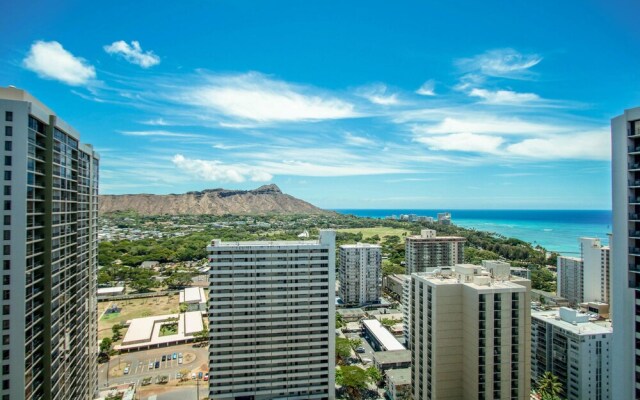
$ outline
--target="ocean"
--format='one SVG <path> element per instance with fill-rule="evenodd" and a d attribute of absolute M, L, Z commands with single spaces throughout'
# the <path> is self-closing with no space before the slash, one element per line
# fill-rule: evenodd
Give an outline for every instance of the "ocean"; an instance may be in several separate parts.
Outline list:
<path fill-rule="evenodd" d="M 612 214 L 610 210 L 412 210 L 390 209 L 338 209 L 333 211 L 345 214 L 351 214 L 362 217 L 381 218 L 393 215 L 409 214 L 436 217 L 438 212 L 450 212 L 453 224 L 467 228 L 498 233 L 507 237 L 513 237 L 536 245 L 538 244 L 550 251 L 555 251 L 565 255 L 579 255 L 580 251 L 578 241 L 579 237 L 591 237 L 600 238 L 603 244 L 608 244 L 607 234 L 611 232 L 611 226 Z"/>

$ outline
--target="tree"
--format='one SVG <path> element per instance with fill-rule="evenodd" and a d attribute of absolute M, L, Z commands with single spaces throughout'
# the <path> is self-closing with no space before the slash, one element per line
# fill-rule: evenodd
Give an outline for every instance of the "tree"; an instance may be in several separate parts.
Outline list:
<path fill-rule="evenodd" d="M 355 349 L 360 346 L 361 346 L 362 342 L 362 339 L 358 338 L 350 338 L 349 341 L 351 348 Z"/>
<path fill-rule="evenodd" d="M 208 340 L 209 336 L 209 332 L 206 328 L 202 328 L 204 329 L 200 331 L 195 333 L 194 334 L 193 336 L 199 341 L 204 341 Z"/>
<path fill-rule="evenodd" d="M 154 279 L 150 278 L 141 278 L 135 280 L 130 283 L 130 287 L 139 292 L 149 292 L 151 288 L 155 287 L 156 286 L 156 282 Z"/>
<path fill-rule="evenodd" d="M 112 343 L 112 339 L 107 337 L 105 339 L 104 337 L 100 345 L 100 351 L 104 353 L 109 353 L 111 349 Z"/>
<path fill-rule="evenodd" d="M 398 322 L 394 319 L 384 318 L 381 320 L 381 323 L 384 327 L 388 329 L 390 328 Z"/>
<path fill-rule="evenodd" d="M 559 382 L 558 378 L 549 371 L 546 371 L 541 378 L 538 383 L 537 391 L 541 396 L 542 399 L 546 400 L 557 399 L 563 390 L 562 384 Z"/>
<path fill-rule="evenodd" d="M 189 379 L 190 379 L 190 370 L 188 369 L 182 369 L 179 371 L 181 375 L 181 381 L 185 381 Z"/>
<path fill-rule="evenodd" d="M 372 381 L 376 384 L 382 380 L 382 374 L 378 369 L 378 368 L 373 365 L 366 369 L 367 374 L 371 380 Z"/>
<path fill-rule="evenodd" d="M 336 383 L 346 389 L 349 398 L 358 399 L 362 396 L 362 390 L 367 388 L 367 382 L 371 379 L 369 374 L 362 368 L 355 366 L 342 366 L 337 369 L 336 374 Z"/>
<path fill-rule="evenodd" d="M 350 357 L 351 355 L 351 345 L 349 339 L 343 338 L 336 338 L 336 354 L 337 358 L 343 361 Z"/>
<path fill-rule="evenodd" d="M 344 322 L 343 318 L 341 314 L 336 312 L 335 316 L 336 322 L 336 328 L 338 329 L 344 326 L 345 325 Z"/>
<path fill-rule="evenodd" d="M 112 326 L 112 333 L 113 333 L 112 337 L 112 341 L 114 342 L 119 340 L 122 336 L 121 329 L 124 327 L 120 324 L 116 324 Z"/>

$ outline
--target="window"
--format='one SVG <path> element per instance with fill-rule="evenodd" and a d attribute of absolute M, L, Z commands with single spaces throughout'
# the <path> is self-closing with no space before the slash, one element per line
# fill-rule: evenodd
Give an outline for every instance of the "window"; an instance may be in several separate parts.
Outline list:
<path fill-rule="evenodd" d="M 11 186 L 9 185 L 5 185 L 4 188 L 4 195 L 9 196 L 11 195 Z"/>
<path fill-rule="evenodd" d="M 5 136 L 12 136 L 13 130 L 12 131 L 12 126 L 6 126 L 5 129 Z"/>
<path fill-rule="evenodd" d="M 10 255 L 11 251 L 10 250 L 10 245 L 4 245 L 3 250 L 3 254 L 6 255 Z"/>
<path fill-rule="evenodd" d="M 3 260 L 3 269 L 6 270 L 10 270 L 11 264 L 10 260 Z"/>
<path fill-rule="evenodd" d="M 10 290 L 4 290 L 3 293 L 3 300 L 9 300 L 10 298 Z"/>
<path fill-rule="evenodd" d="M 10 111 L 6 111 L 5 114 L 5 121 L 11 122 L 12 120 L 13 122 L 13 113 Z"/>
<path fill-rule="evenodd" d="M 10 306 L 8 305 L 3 305 L 3 315 L 9 315 L 10 313 Z"/>
<path fill-rule="evenodd" d="M 12 164 L 12 157 L 10 156 L 5 156 L 5 161 L 4 165 L 7 166 L 11 166 Z"/>
<path fill-rule="evenodd" d="M 11 151 L 12 149 L 12 142 L 10 141 L 5 141 L 5 151 Z"/>
<path fill-rule="evenodd" d="M 5 215 L 4 218 L 4 225 L 11 225 L 11 216 L 9 215 Z"/>
<path fill-rule="evenodd" d="M 4 230 L 3 235 L 3 239 L 6 240 L 10 240 L 11 238 L 11 231 L 9 230 Z"/>
<path fill-rule="evenodd" d="M 11 171 L 5 171 L 4 174 L 4 179 L 7 180 L 11 180 Z"/>
<path fill-rule="evenodd" d="M 9 320 L 3 320 L 2 323 L 2 329 L 5 330 L 9 330 Z"/>
<path fill-rule="evenodd" d="M 6 285 L 10 285 L 10 275 L 3 275 L 3 284 Z"/>
<path fill-rule="evenodd" d="M 5 200 L 4 203 L 4 210 L 11 210 L 11 201 L 9 200 Z"/>

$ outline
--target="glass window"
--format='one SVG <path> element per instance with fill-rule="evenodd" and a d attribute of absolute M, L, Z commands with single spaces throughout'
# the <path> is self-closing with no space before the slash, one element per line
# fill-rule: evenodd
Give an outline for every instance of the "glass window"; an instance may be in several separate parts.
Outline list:
<path fill-rule="evenodd" d="M 6 126 L 5 129 L 5 136 L 12 136 L 13 131 L 12 130 L 12 126 Z"/>
<path fill-rule="evenodd" d="M 5 114 L 5 121 L 13 121 L 13 113 L 10 111 L 6 111 Z"/>

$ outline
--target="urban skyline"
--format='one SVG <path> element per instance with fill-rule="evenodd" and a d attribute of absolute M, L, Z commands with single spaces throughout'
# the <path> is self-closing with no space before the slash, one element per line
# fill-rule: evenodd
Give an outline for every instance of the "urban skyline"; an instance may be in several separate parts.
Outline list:
<path fill-rule="evenodd" d="M 102 193 L 182 192 L 210 187 L 250 188 L 261 182 L 275 182 L 286 191 L 325 208 L 495 208 L 492 198 L 500 196 L 502 208 L 610 209 L 609 118 L 640 101 L 637 92 L 625 89 L 634 76 L 635 52 L 626 51 L 634 32 L 633 2 L 619 1 L 605 4 L 575 2 L 530 6 L 497 3 L 429 5 L 414 3 L 393 9 L 380 2 L 365 8 L 334 3 L 313 6 L 282 2 L 277 6 L 246 2 L 231 5 L 220 3 L 167 8 L 136 2 L 125 12 L 106 5 L 96 9 L 80 2 L 41 6 L 41 12 L 34 15 L 28 7 L 11 4 L 0 32 L 9 39 L 0 46 L 0 56 L 4 61 L 0 83 L 25 88 L 64 115 L 104 154 Z M 188 27 L 159 33 L 156 23 Z M 74 30 L 58 29 L 69 24 Z"/>

